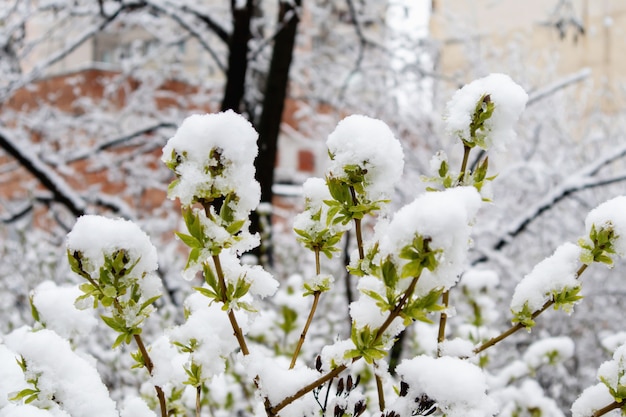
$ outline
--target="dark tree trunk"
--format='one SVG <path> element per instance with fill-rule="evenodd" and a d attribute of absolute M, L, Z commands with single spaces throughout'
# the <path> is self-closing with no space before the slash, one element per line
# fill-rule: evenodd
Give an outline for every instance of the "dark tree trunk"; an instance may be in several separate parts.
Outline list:
<path fill-rule="evenodd" d="M 253 10 L 253 4 L 252 0 L 247 0 L 244 8 L 236 8 L 235 5 L 236 0 L 231 0 L 231 6 L 233 22 L 233 31 L 229 40 L 229 56 L 225 90 L 221 106 L 222 111 L 231 109 L 239 113 L 242 101 L 245 91 L 245 81 L 248 64 L 248 55 L 249 49 L 248 42 L 251 36 L 250 27 L 250 22 Z"/>
<path fill-rule="evenodd" d="M 277 144 L 287 92 L 289 76 L 289 71 L 293 56 L 297 28 L 299 21 L 299 9 L 301 5 L 301 0 L 281 1 L 279 7 L 279 14 L 278 19 L 280 28 L 274 39 L 274 46 L 265 88 L 261 115 L 257 125 L 259 136 L 259 154 L 256 160 L 257 179 L 261 186 L 261 202 L 272 202 L 272 187 L 274 179 L 274 170 L 276 159 Z"/>
<path fill-rule="evenodd" d="M 287 92 L 289 76 L 289 71 L 293 56 L 301 3 L 301 0 L 293 1 L 280 1 L 278 13 L 279 29 L 274 39 L 274 46 L 267 75 L 261 114 L 256 127 L 259 134 L 259 154 L 255 162 L 256 170 L 256 177 L 261 187 L 261 202 L 271 203 L 273 195 L 272 188 L 274 181 L 274 172 L 276 161 L 277 144 Z M 272 264 L 272 254 L 270 230 L 262 230 L 262 223 L 257 212 L 252 214 L 251 232 L 261 232 L 264 243 L 262 247 L 255 251 L 262 264 Z M 267 219 L 269 224 L 272 219 Z"/>

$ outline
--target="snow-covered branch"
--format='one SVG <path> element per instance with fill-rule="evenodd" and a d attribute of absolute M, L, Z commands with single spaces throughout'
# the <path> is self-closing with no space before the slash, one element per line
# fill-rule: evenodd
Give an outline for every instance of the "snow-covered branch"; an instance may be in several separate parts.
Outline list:
<path fill-rule="evenodd" d="M 2 129 L 0 132 L 0 147 L 13 157 L 47 189 L 53 194 L 55 200 L 62 204 L 75 216 L 79 216 L 84 214 L 86 209 L 85 201 L 55 172 L 51 168 L 45 164 L 33 153 L 17 144 L 16 141 L 10 138 L 10 133 Z"/>

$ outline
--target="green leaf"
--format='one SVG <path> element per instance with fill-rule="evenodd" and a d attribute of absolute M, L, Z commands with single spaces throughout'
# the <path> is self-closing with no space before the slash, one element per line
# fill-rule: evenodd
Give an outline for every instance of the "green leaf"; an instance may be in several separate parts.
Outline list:
<path fill-rule="evenodd" d="M 391 288 L 395 288 L 400 278 L 397 272 L 397 268 L 392 260 L 390 255 L 382 262 L 381 269 L 383 281 L 386 287 Z"/>
<path fill-rule="evenodd" d="M 234 221 L 227 226 L 226 230 L 229 234 L 233 235 L 237 233 L 241 230 L 245 223 L 245 220 L 237 220 L 239 221 Z"/>
<path fill-rule="evenodd" d="M 142 304 L 139 310 L 141 312 L 146 308 L 152 304 L 156 301 L 161 297 L 161 295 L 157 295 L 153 297 L 152 297 L 144 302 Z"/>
<path fill-rule="evenodd" d="M 180 238 L 181 241 L 191 248 L 202 248 L 203 246 L 201 242 L 193 236 L 189 235 L 179 232 L 175 232 L 176 236 Z"/>
<path fill-rule="evenodd" d="M 201 294 L 213 300 L 217 301 L 221 301 L 221 300 L 217 293 L 214 291 L 207 288 L 201 287 L 192 287 Z"/>

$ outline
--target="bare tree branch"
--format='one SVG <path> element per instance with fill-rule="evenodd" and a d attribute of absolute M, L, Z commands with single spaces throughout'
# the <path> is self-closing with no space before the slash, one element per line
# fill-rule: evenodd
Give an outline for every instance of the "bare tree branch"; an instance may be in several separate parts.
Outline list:
<path fill-rule="evenodd" d="M 22 148 L 9 138 L 8 134 L 0 130 L 0 147 L 13 157 L 47 189 L 53 194 L 54 200 L 62 204 L 76 217 L 85 214 L 86 206 L 85 201 L 73 191 L 69 185 L 59 176 L 40 160 L 37 156 Z"/>
<path fill-rule="evenodd" d="M 73 52 L 96 34 L 100 32 L 110 24 L 121 14 L 127 10 L 133 10 L 146 4 L 144 1 L 133 3 L 126 3 L 121 6 L 112 14 L 103 18 L 102 21 L 87 29 L 77 36 L 71 38 L 71 42 L 62 49 L 54 53 L 49 57 L 38 64 L 34 69 L 19 80 L 13 83 L 4 91 L 0 93 L 0 101 L 6 101 L 14 92 L 37 79 L 43 74 L 46 69 L 63 59 L 68 55 Z"/>
<path fill-rule="evenodd" d="M 209 16 L 198 11 L 192 8 L 187 5 L 183 5 L 181 9 L 183 11 L 191 14 L 206 24 L 223 42 L 228 43 L 230 35 L 223 26 L 219 25 L 216 21 Z"/>
<path fill-rule="evenodd" d="M 563 78 L 541 89 L 530 94 L 527 104 L 528 105 L 534 104 L 537 101 L 541 100 L 546 97 L 551 95 L 562 89 L 578 82 L 582 81 L 587 78 L 591 75 L 591 71 L 588 67 L 577 72 Z"/>
<path fill-rule="evenodd" d="M 594 177 L 602 168 L 615 161 L 626 156 L 626 144 L 617 149 L 592 162 L 575 174 L 568 177 L 550 193 L 532 207 L 525 213 L 512 222 L 508 229 L 496 242 L 491 249 L 497 252 L 510 243 L 517 236 L 523 232 L 536 220 L 544 213 L 553 208 L 556 204 L 569 196 L 581 191 L 613 184 L 619 182 L 626 181 L 626 174 L 620 174 L 605 178 L 598 178 Z M 484 255 L 474 261 L 473 264 L 484 262 L 488 260 L 489 256 Z"/>
<path fill-rule="evenodd" d="M 126 144 L 126 143 L 135 138 L 142 135 L 153 133 L 159 129 L 168 128 L 177 129 L 177 124 L 166 122 L 162 122 L 156 124 L 144 127 L 118 137 L 106 141 L 93 148 L 85 150 L 82 150 L 70 155 L 66 162 L 74 162 L 80 160 L 86 159 L 96 153 L 107 149 Z"/>
<path fill-rule="evenodd" d="M 217 53 L 209 44 L 199 31 L 194 27 L 193 23 L 188 22 L 181 17 L 177 12 L 170 7 L 164 7 L 160 2 L 158 3 L 151 1 L 150 2 L 151 7 L 162 12 L 168 16 L 191 34 L 209 54 L 213 59 L 220 70 L 225 73 L 226 71 L 226 66 L 220 59 Z M 222 39 L 221 35 L 216 33 L 219 38 Z"/>

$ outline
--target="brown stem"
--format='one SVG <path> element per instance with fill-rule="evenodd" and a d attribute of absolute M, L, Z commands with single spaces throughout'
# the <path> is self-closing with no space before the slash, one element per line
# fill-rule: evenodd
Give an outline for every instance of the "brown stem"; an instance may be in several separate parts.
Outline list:
<path fill-rule="evenodd" d="M 133 335 L 134 339 L 138 346 L 139 350 L 141 353 L 146 367 L 150 375 L 152 375 L 154 367 L 153 363 L 148 353 L 146 348 L 140 335 L 136 334 L 137 335 Z M 155 385 L 155 389 L 160 406 L 161 413 L 161 417 L 167 417 L 168 414 L 164 392 L 160 386 Z"/>
<path fill-rule="evenodd" d="M 300 398 L 317 387 L 322 385 L 328 381 L 334 378 L 342 372 L 347 369 L 347 365 L 340 365 L 338 367 L 302 388 L 292 395 L 286 398 L 282 401 L 273 407 L 272 407 L 267 410 L 270 417 L 275 416 L 281 410 L 285 407 L 290 404 L 297 399 Z M 358 360 L 360 358 L 356 358 L 352 361 Z"/>
<path fill-rule="evenodd" d="M 381 412 L 385 410 L 385 401 L 382 383 L 382 378 L 377 373 L 375 377 L 377 388 L 377 392 L 379 404 L 379 411 L 382 411 Z"/>
<path fill-rule="evenodd" d="M 242 351 L 243 355 L 248 355 L 249 351 L 241 327 L 239 326 L 233 310 L 232 309 L 228 311 L 228 317 L 235 336 Z M 222 292 L 222 302 L 227 303 L 227 292 L 225 280 L 224 275 L 219 257 L 219 255 L 214 255 L 212 257 L 218 277 L 219 284 Z"/>
<path fill-rule="evenodd" d="M 200 417 L 201 405 L 201 385 L 198 385 L 196 388 L 196 417 Z"/>
<path fill-rule="evenodd" d="M 295 365 L 297 358 L 302 347 L 314 315 L 316 311 L 319 300 L 321 294 L 320 290 L 313 293 L 314 297 L 313 303 L 305 325 L 300 337 L 299 341 L 294 352 L 289 369 L 293 369 Z M 320 255 L 320 251 L 317 247 L 314 251 L 315 257 L 316 271 L 316 275 L 319 276 L 321 272 Z"/>
<path fill-rule="evenodd" d="M 624 404 L 623 403 L 619 403 L 616 401 L 598 410 L 593 413 L 592 417 L 599 417 L 613 410 L 621 408 Z"/>
<path fill-rule="evenodd" d="M 447 314 L 444 309 L 441 314 L 440 317 L 437 342 L 438 342 L 437 355 L 439 358 L 441 355 L 441 345 L 445 340 L 445 331 L 447 320 Z M 449 305 L 449 291 L 444 291 L 442 297 L 442 303 L 444 308 L 447 309 Z"/>
<path fill-rule="evenodd" d="M 494 345 L 525 327 L 522 323 L 518 323 L 504 332 L 497 336 L 487 341 L 473 351 L 476 355 L 481 352 Z M 548 301 L 543 305 L 541 309 L 537 311 L 532 314 L 531 319 L 533 320 L 554 304 L 554 299 Z M 589 266 L 583 263 L 576 273 L 576 278 L 579 278 L 587 268 Z"/>
<path fill-rule="evenodd" d="M 362 221 L 360 219 L 354 218 L 355 227 L 355 231 L 357 242 L 359 257 L 362 261 L 364 258 L 364 252 L 362 236 L 362 229 L 361 225 Z M 354 188 L 351 186 L 349 187 L 352 198 L 354 206 L 357 206 L 359 203 Z"/>
<path fill-rule="evenodd" d="M 319 300 L 321 293 L 320 291 L 316 291 L 313 295 L 314 296 L 313 300 L 313 304 L 310 311 L 305 325 L 295 350 L 292 357 L 291 363 L 289 369 L 293 369 L 296 363 L 297 358 L 305 340 L 306 336 L 314 315 L 316 311 Z"/>
<path fill-rule="evenodd" d="M 384 333 L 393 321 L 393 320 L 399 316 L 405 304 L 413 292 L 417 283 L 419 276 L 413 279 L 407 289 L 402 298 L 396 306 L 389 315 L 383 324 L 378 330 L 376 334 L 376 341 L 381 338 Z"/>
<path fill-rule="evenodd" d="M 458 180 L 457 179 L 457 184 L 461 184 L 463 182 L 468 163 L 470 153 L 472 148 L 464 144 L 464 154 L 462 162 L 461 169 Z"/>
<path fill-rule="evenodd" d="M 269 417 L 273 417 L 282 409 L 297 399 L 300 398 L 317 387 L 325 383 L 338 375 L 346 369 L 347 369 L 347 365 L 341 365 L 314 381 L 299 390 L 294 394 L 284 399 L 279 403 L 273 407 L 266 409 Z M 376 335 L 375 341 L 380 339 L 393 320 L 398 317 L 407 301 L 412 294 L 420 276 L 413 278 L 413 279 L 402 298 L 378 331 Z M 352 362 L 359 360 L 361 356 L 353 358 Z"/>

